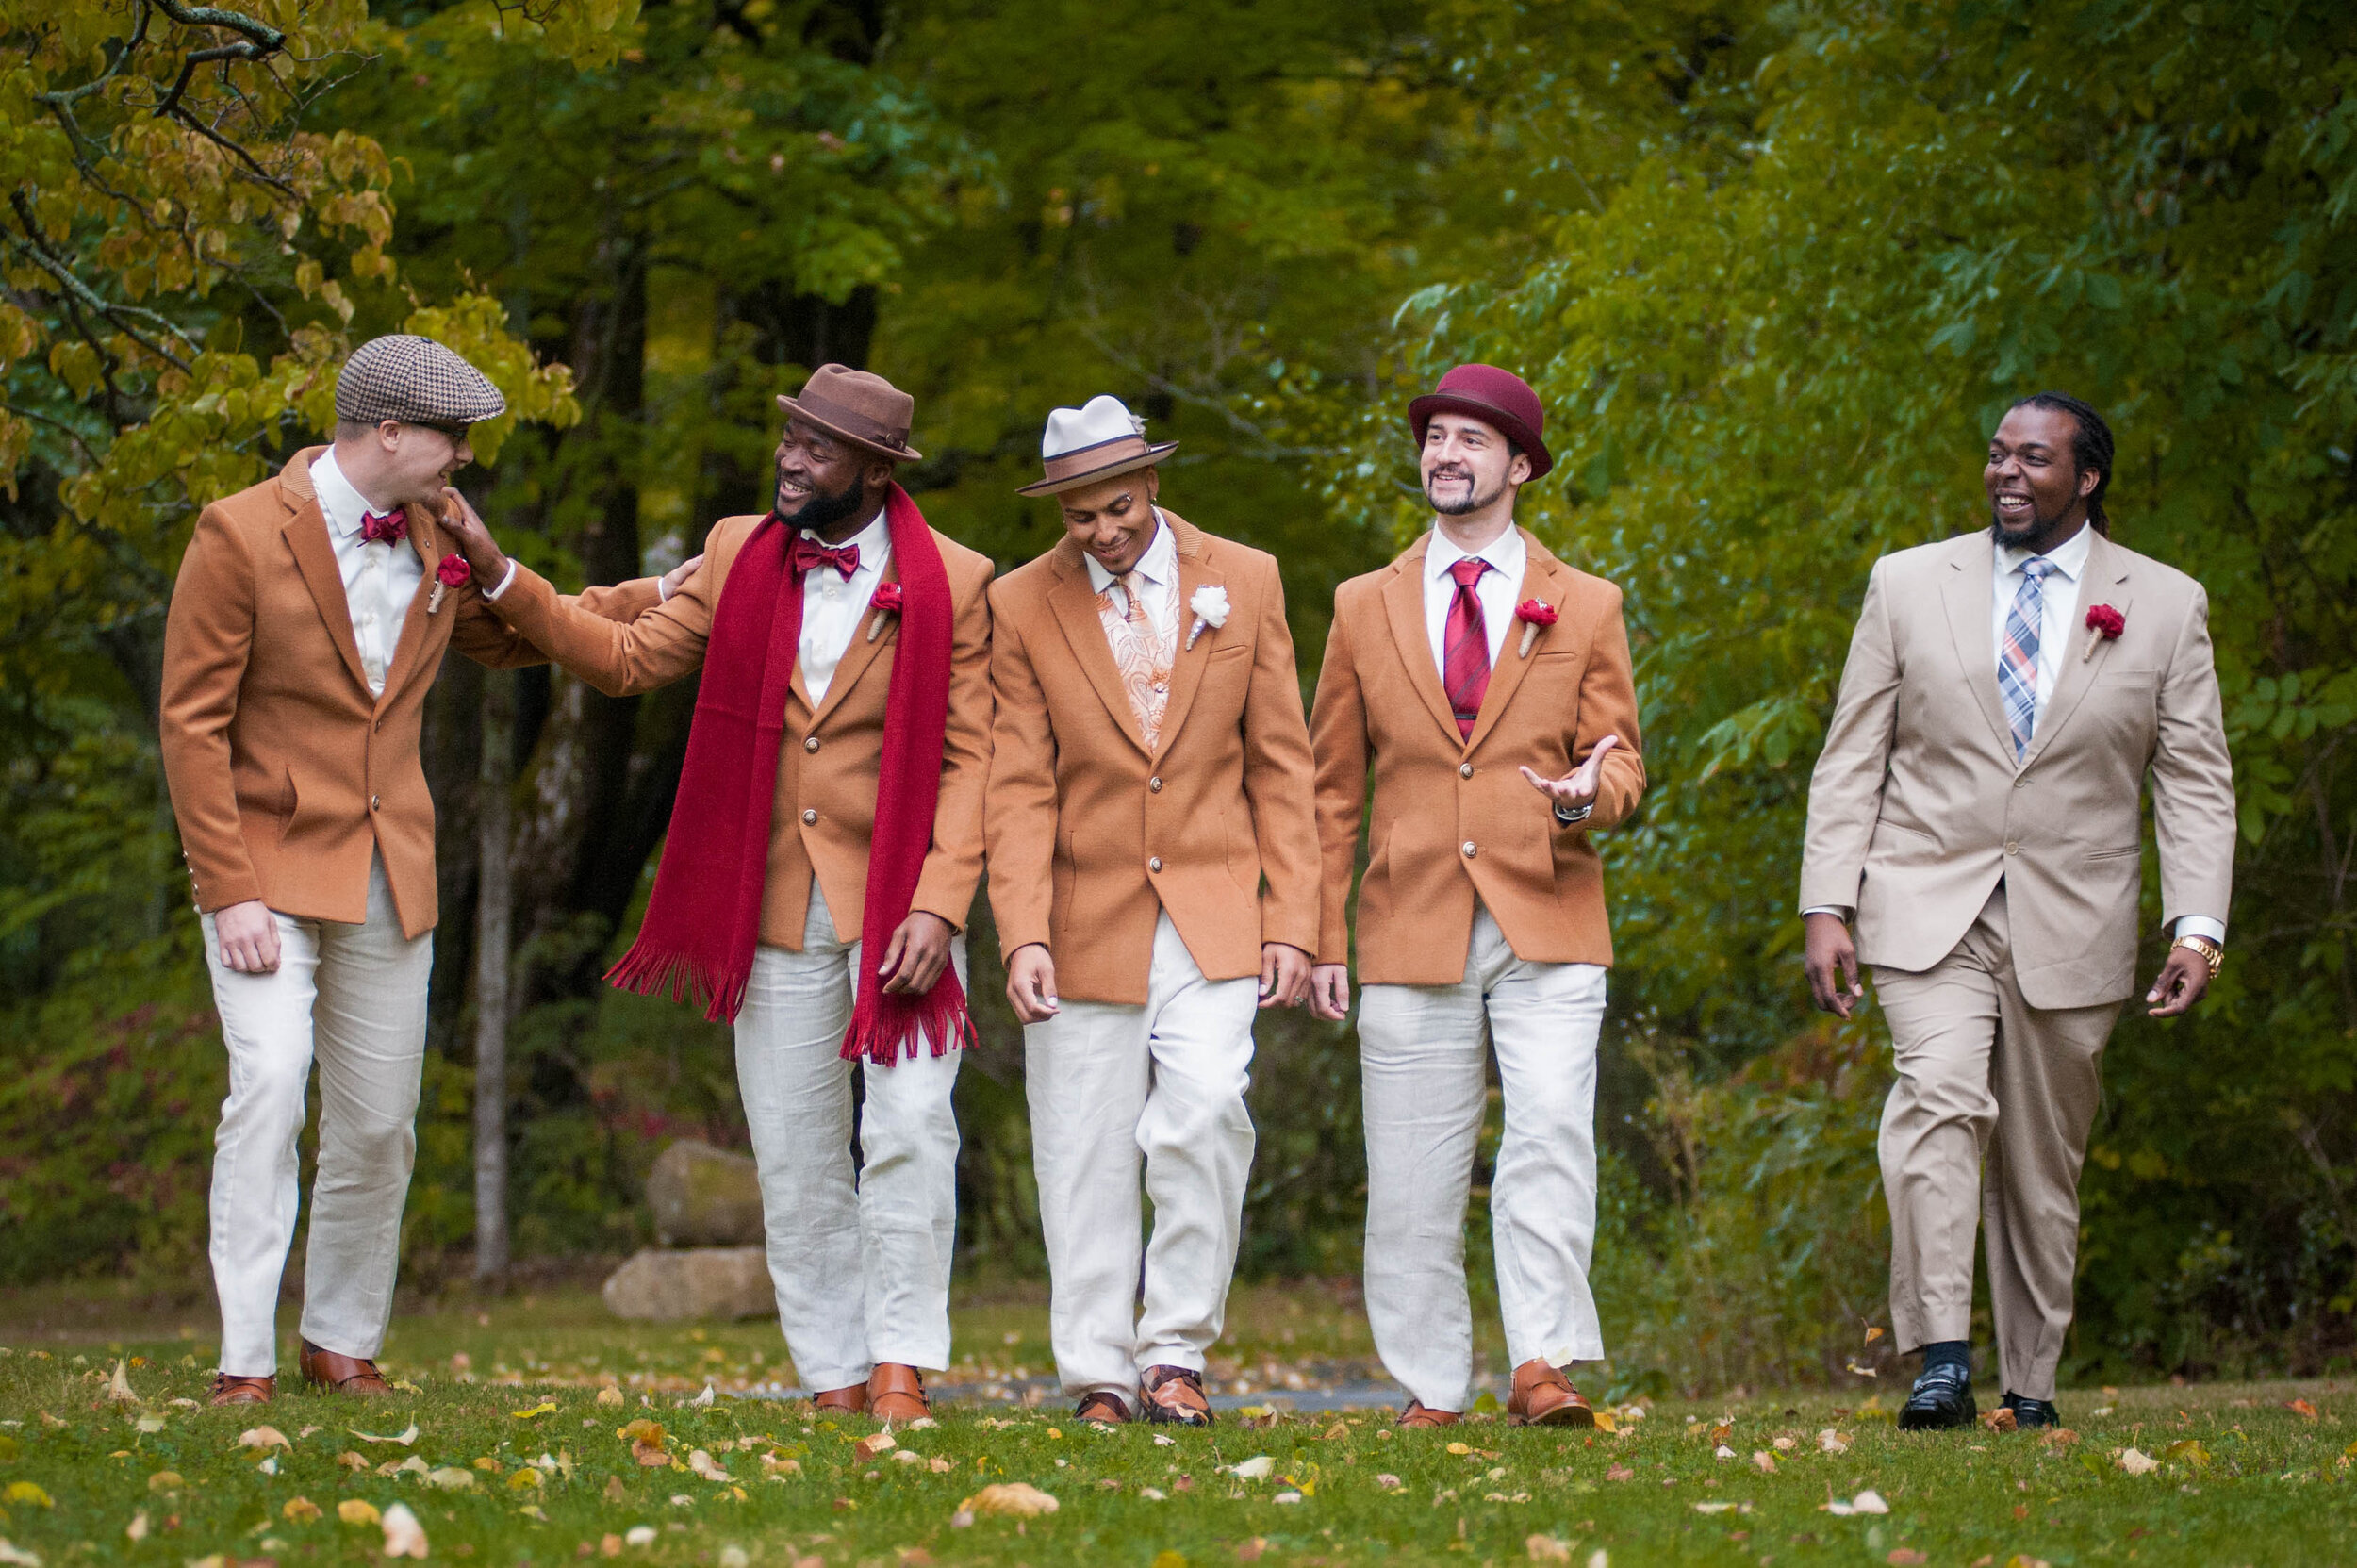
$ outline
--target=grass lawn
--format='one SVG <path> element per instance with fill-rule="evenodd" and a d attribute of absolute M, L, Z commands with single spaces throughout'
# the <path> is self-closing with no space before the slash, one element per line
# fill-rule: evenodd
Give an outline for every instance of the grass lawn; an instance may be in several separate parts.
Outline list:
<path fill-rule="evenodd" d="M 617 1556 L 631 1561 L 888 1568 L 936 1562 L 1330 1565 L 1379 1561 L 1639 1563 L 2342 1563 L 2357 1561 L 2357 1491 L 2349 1480 L 2357 1393 L 2338 1382 L 2066 1391 L 2061 1405 L 2076 1435 L 1898 1433 L 1880 1396 L 1816 1392 L 1622 1410 L 1615 1431 L 1523 1430 L 1486 1416 L 1450 1432 L 1393 1433 L 1387 1410 L 1225 1417 L 1210 1433 L 1080 1428 L 1063 1407 L 943 1401 L 936 1427 L 895 1432 L 892 1449 L 863 1453 L 872 1422 L 816 1420 L 806 1404 L 736 1395 L 789 1376 L 773 1325 L 655 1326 L 614 1323 L 579 1292 L 402 1318 L 385 1361 L 413 1390 L 370 1404 L 285 1393 L 272 1407 L 218 1412 L 202 1407 L 212 1345 L 168 1324 L 110 1325 L 88 1314 L 81 1332 L 0 1329 L 0 1563 L 318 1564 L 381 1560 L 389 1543 L 379 1518 L 402 1503 L 420 1523 L 434 1558 L 550 1564 Z M 1365 1375 L 1364 1320 L 1319 1292 L 1240 1292 L 1223 1378 L 1284 1388 Z M 956 1384 L 972 1393 L 1047 1369 L 1044 1312 L 1034 1300 L 963 1306 Z M 961 1510 L 984 1486 L 1016 1481 L 1054 1496 L 1057 1511 L 1026 1520 Z M 108 1397 L 118 1358 L 134 1398 Z M 265 1424 L 286 1440 L 240 1441 Z"/>

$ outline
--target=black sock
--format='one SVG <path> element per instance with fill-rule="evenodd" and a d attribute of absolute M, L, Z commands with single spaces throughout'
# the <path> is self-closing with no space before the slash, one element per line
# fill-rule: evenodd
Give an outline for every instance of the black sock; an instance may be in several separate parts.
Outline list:
<path fill-rule="evenodd" d="M 1972 1367 L 1969 1340 L 1927 1342 L 1920 1348 L 1922 1372 L 1928 1372 L 1938 1366 L 1949 1365 L 1959 1367 L 1969 1376 Z"/>

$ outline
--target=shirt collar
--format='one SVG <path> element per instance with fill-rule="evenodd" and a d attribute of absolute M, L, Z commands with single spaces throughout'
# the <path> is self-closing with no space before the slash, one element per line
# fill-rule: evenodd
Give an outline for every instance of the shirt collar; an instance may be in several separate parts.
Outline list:
<path fill-rule="evenodd" d="M 349 536 L 358 533 L 371 507 L 365 499 L 343 474 L 331 445 L 311 465 L 309 471 L 316 499 L 330 528 L 338 535 Z"/>
<path fill-rule="evenodd" d="M 2068 539 L 2046 553 L 2046 559 L 2053 566 L 2054 573 L 2075 584 L 2082 574 L 2091 553 L 2095 530 L 2090 522 Z M 1998 554 L 2001 571 L 2009 574 L 2016 574 L 2034 553 L 2018 547 L 1999 544 Z"/>
<path fill-rule="evenodd" d="M 1176 582 L 1176 536 L 1157 506 L 1154 510 L 1156 534 L 1131 571 L 1156 586 L 1168 586 Z M 1102 594 L 1114 583 L 1114 577 L 1095 556 L 1082 552 L 1093 591 Z"/>
<path fill-rule="evenodd" d="M 1519 585 L 1525 569 L 1527 553 L 1519 529 L 1510 525 L 1499 536 L 1480 551 L 1472 553 L 1488 562 L 1510 582 Z M 1438 582 L 1459 561 L 1468 557 L 1468 553 L 1460 550 L 1435 527 L 1427 547 L 1426 573 L 1428 580 Z"/>
<path fill-rule="evenodd" d="M 881 509 L 866 526 L 845 543 L 858 547 L 861 570 L 876 566 L 887 557 L 889 546 L 889 531 L 885 511 Z M 810 529 L 799 530 L 803 536 L 817 537 Z"/>

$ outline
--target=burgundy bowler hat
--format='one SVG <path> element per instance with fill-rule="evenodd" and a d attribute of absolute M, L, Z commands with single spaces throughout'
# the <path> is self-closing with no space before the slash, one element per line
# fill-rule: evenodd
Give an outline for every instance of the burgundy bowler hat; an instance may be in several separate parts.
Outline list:
<path fill-rule="evenodd" d="M 1486 364 L 1471 363 L 1455 367 L 1443 375 L 1435 390 L 1413 399 L 1408 409 L 1416 443 L 1422 446 L 1431 416 L 1443 410 L 1463 413 L 1495 425 L 1531 460 L 1533 482 L 1552 469 L 1552 457 L 1542 438 L 1544 413 L 1539 398 L 1527 383 L 1510 371 Z"/>

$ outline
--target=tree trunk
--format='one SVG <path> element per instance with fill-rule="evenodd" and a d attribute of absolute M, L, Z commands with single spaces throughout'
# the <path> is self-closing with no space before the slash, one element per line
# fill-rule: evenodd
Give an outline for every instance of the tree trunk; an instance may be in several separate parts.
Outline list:
<path fill-rule="evenodd" d="M 510 852 L 511 694 L 514 678 L 505 672 L 489 671 L 483 682 L 478 811 L 479 873 L 476 929 L 477 999 L 474 1091 L 475 1278 L 480 1282 L 503 1279 L 510 1262 L 507 1196 L 506 1070 L 512 889 Z"/>

